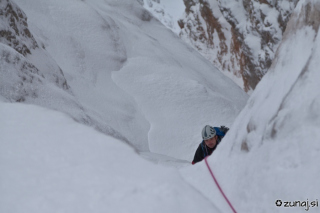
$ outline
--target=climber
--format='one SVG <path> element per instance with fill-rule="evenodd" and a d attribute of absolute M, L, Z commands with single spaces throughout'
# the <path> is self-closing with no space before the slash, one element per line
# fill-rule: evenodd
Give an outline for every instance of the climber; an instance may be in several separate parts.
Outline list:
<path fill-rule="evenodd" d="M 220 128 L 207 125 L 203 128 L 202 132 L 202 136 L 203 140 L 199 145 L 195 153 L 194 160 L 193 158 L 192 164 L 194 164 L 201 161 L 206 157 L 212 154 L 212 153 L 216 148 L 219 144 L 229 129 L 228 127 L 222 126 Z"/>

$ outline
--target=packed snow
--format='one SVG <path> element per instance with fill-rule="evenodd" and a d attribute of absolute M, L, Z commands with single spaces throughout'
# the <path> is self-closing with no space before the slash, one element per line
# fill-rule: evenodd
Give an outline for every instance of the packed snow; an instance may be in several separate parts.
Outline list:
<path fill-rule="evenodd" d="M 4 103 L 0 102 L 0 204 L 0 212 L 22 212 L 45 213 L 67 212 L 71 213 L 104 212 L 173 212 L 211 212 L 217 208 L 198 191 L 184 181 L 177 170 L 170 168 L 156 165 L 141 158 L 132 148 L 120 141 L 100 133 L 93 129 L 76 122 L 64 114 L 35 106 L 31 105 Z"/>

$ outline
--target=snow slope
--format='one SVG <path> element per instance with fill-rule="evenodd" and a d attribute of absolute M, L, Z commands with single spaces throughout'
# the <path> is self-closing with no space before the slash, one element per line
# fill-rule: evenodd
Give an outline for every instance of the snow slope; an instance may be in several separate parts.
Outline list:
<path fill-rule="evenodd" d="M 0 94 L 9 101 L 14 102 L 32 102 L 39 105 L 56 109 L 72 114 L 80 120 L 86 118 L 85 114 L 81 108 L 81 104 L 75 99 L 60 67 L 52 58 L 48 52 L 43 47 L 44 45 L 36 41 L 28 26 L 27 16 L 14 2 L 6 0 L 0 2 L 0 61 Z"/>
<path fill-rule="evenodd" d="M 96 212 L 182 212 L 211 212 L 217 208 L 200 193 L 185 182 L 176 170 L 155 165 L 143 159 L 129 146 L 118 140 L 100 133 L 71 119 L 67 115 L 36 106 L 0 102 L 0 212 L 12 213 L 25 212 L 41 213 L 66 212 L 73 213 Z"/>
<path fill-rule="evenodd" d="M 126 141 L 140 151 L 146 152 L 150 151 L 156 153 L 180 159 L 191 161 L 196 147 L 201 140 L 200 133 L 202 128 L 205 124 L 218 125 L 230 125 L 243 107 L 247 99 L 247 95 L 236 85 L 232 81 L 225 77 L 213 66 L 195 51 L 184 43 L 174 34 L 155 19 L 136 1 L 118 1 L 112 0 L 80 1 L 72 0 L 67 2 L 62 0 L 48 1 L 35 0 L 31 2 L 24 0 L 16 0 L 17 5 L 24 11 L 28 18 L 29 27 L 37 42 L 42 45 L 61 69 L 79 106 L 75 108 L 75 112 L 63 110 L 70 107 L 69 103 L 53 108 L 67 113 L 77 120 L 92 126 L 105 133 Z M 84 111 L 85 120 L 77 114 L 77 110 Z M 27 59 L 33 58 L 35 62 L 37 55 L 30 55 Z M 29 99 L 28 103 L 38 103 Z M 49 104 L 45 106 L 51 108 Z"/>
<path fill-rule="evenodd" d="M 257 87 L 244 109 L 233 123 L 235 117 L 246 99 L 246 95 L 197 54 L 161 25 L 136 3 L 123 1 L 94 2 L 62 1 L 43 2 L 18 0 L 29 18 L 30 28 L 37 42 L 44 44 L 47 52 L 63 71 L 74 94 L 68 94 L 83 105 L 83 111 L 95 119 L 112 125 L 138 145 L 144 157 L 156 161 L 148 151 L 159 152 L 158 159 L 168 159 L 164 164 L 171 164 L 175 159 L 162 155 L 169 155 L 190 160 L 199 142 L 201 128 L 208 123 L 214 125 L 225 124 L 232 125 L 230 131 L 213 155 L 208 159 L 210 165 L 223 189 L 238 212 L 318 212 L 320 170 L 318 166 L 320 149 L 319 145 L 320 133 L 319 75 L 320 39 L 319 32 L 320 3 L 315 0 L 301 0 L 295 10 L 271 68 Z M 185 161 L 177 161 L 175 166 L 182 169 L 165 168 L 143 160 L 135 151 L 122 141 L 112 138 L 80 124 L 69 118 L 72 112 L 67 115 L 30 105 L 3 103 L 10 101 L 9 97 L 0 95 L 0 212 L 123 212 L 231 212 L 214 184 L 204 163 L 189 167 Z M 285 201 L 308 201 L 308 206 L 283 207 Z M 14 72 L 19 68 L 5 60 L 1 60 L 1 67 Z M 284 202 L 280 208 L 274 204 L 278 199 Z M 4 44 L 0 44 L 8 51 L 15 51 Z M 67 106 L 73 108 L 62 101 L 60 110 Z M 22 60 L 33 61 L 26 57 L 18 55 Z M 87 20 L 81 14 L 93 18 Z M 318 206 L 311 207 L 313 200 Z M 29 103 L 37 103 L 34 98 Z"/>
<path fill-rule="evenodd" d="M 320 108 L 320 89 L 319 84 L 320 74 L 319 70 L 320 64 L 319 60 L 320 54 L 320 5 L 319 1 L 309 0 L 300 0 L 289 22 L 282 42 L 277 52 L 271 68 L 258 85 L 244 109 L 237 118 L 228 134 L 216 151 L 213 156 L 209 158 L 210 165 L 222 186 L 238 212 L 319 212 L 320 185 L 318 183 L 320 176 L 320 169 L 318 165 L 320 161 L 320 118 L 319 114 Z M 206 185 L 210 181 L 208 177 L 196 177 L 192 175 L 197 172 L 203 174 L 207 173 L 205 166 L 202 162 L 199 166 L 186 168 L 182 172 L 188 181 L 205 194 L 221 208 L 227 208 L 216 190 L 214 185 Z M 291 202 L 292 206 L 296 200 L 301 202 L 292 207 L 284 207 L 285 202 Z M 274 203 L 278 200 L 282 200 L 283 204 L 279 207 Z"/>

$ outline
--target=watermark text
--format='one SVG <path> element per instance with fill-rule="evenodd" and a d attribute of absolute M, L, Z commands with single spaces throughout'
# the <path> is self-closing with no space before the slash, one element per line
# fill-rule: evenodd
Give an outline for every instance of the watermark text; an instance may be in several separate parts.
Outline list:
<path fill-rule="evenodd" d="M 313 201 L 309 201 L 308 199 L 305 201 L 288 201 L 276 200 L 276 202 L 275 203 L 277 207 L 304 207 L 306 211 L 309 211 L 310 208 L 319 207 L 319 204 L 318 199 L 317 199 Z"/>

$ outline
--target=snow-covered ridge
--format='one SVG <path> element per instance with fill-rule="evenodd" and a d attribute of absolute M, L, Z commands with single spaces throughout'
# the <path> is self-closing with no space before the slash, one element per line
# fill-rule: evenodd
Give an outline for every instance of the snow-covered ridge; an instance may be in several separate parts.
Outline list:
<path fill-rule="evenodd" d="M 39 45 L 30 31 L 28 26 L 26 14 L 14 3 L 8 0 L 0 2 L 0 18 L 1 22 L 0 29 L 0 47 L 1 45 L 0 54 L 1 77 L 0 82 L 0 94 L 9 100 L 12 101 L 22 102 L 37 98 L 45 97 L 47 95 L 45 91 L 55 92 L 53 88 L 49 88 L 47 84 L 50 84 L 57 89 L 69 96 L 71 95 L 71 91 L 60 67 L 52 59 L 45 50 L 43 45 Z"/>
<path fill-rule="evenodd" d="M 30 49 L 34 49 L 38 47 L 38 45 L 33 36 L 28 29 L 27 18 L 25 14 L 16 4 L 11 1 L 7 0 L 0 1 L 0 42 L 5 44 L 11 47 L 21 54 L 25 56 L 27 54 L 31 54 Z"/>

